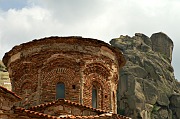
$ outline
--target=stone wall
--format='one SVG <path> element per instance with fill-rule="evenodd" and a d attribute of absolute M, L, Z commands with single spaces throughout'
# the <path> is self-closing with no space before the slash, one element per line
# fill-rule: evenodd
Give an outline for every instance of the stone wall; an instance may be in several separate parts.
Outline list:
<path fill-rule="evenodd" d="M 10 102 L 12 101 L 6 98 L 2 96 L 4 95 L 0 95 L 0 119 L 4 119 L 9 117 L 8 116 L 12 113 L 11 110 L 13 103 L 14 102 Z"/>
<path fill-rule="evenodd" d="M 21 98 L 17 96 L 17 95 L 3 87 L 0 86 L 0 119 L 8 119 L 13 118 L 14 115 L 13 114 L 12 108 L 13 108 L 14 103 L 21 100 Z"/>
<path fill-rule="evenodd" d="M 20 105 L 27 108 L 33 106 L 47 102 L 50 102 L 56 99 L 56 85 L 59 81 L 65 84 L 65 99 L 82 104 L 89 106 L 93 105 L 92 104 L 92 85 L 96 85 L 98 92 L 97 108 L 106 110 L 116 112 L 116 93 L 118 78 L 118 70 L 124 65 L 125 61 L 121 53 L 104 42 L 92 39 L 88 39 L 79 37 L 50 37 L 26 43 L 20 45 L 15 47 L 4 56 L 3 60 L 7 67 L 10 75 L 12 86 L 12 90 L 22 97 L 23 101 L 16 105 Z"/>

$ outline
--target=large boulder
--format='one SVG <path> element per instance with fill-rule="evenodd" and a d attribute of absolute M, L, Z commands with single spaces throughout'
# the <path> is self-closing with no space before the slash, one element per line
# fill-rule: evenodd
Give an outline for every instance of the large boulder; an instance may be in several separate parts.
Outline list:
<path fill-rule="evenodd" d="M 173 94 L 170 98 L 171 106 L 173 107 L 180 108 L 180 95 L 178 94 Z"/>
<path fill-rule="evenodd" d="M 122 113 L 135 119 L 176 119 L 179 115 L 179 109 L 178 105 L 180 104 L 179 93 L 180 95 L 180 85 L 174 77 L 174 71 L 171 65 L 172 56 L 173 44 L 172 40 L 165 34 L 161 32 L 153 34 L 150 38 L 142 33 L 136 33 L 134 37 L 126 36 L 121 36 L 110 41 L 111 45 L 118 48 L 122 51 L 126 58 L 127 62 L 120 72 L 120 77 L 117 94 L 118 98 L 118 111 L 121 115 Z"/>
<path fill-rule="evenodd" d="M 168 58 L 171 63 L 172 57 L 173 43 L 171 39 L 165 34 L 161 32 L 157 33 L 154 34 L 150 37 L 152 42 L 152 47 L 153 51 L 158 52 L 159 52 L 163 55 Z"/>
<path fill-rule="evenodd" d="M 174 117 L 173 119 L 179 119 L 180 115 L 180 94 L 173 94 L 170 98 L 170 107 L 173 113 Z"/>

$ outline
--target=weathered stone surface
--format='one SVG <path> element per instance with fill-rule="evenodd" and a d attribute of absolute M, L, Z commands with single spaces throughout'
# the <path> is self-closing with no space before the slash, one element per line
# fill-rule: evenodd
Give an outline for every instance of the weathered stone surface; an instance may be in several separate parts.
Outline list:
<path fill-rule="evenodd" d="M 178 119 L 180 116 L 180 108 L 176 108 L 174 111 L 176 115 L 176 118 Z"/>
<path fill-rule="evenodd" d="M 137 66 L 131 66 L 133 67 L 129 68 L 129 72 L 130 72 L 135 76 L 141 78 L 145 78 L 147 75 L 148 74 L 147 71 L 142 68 L 143 67 Z"/>
<path fill-rule="evenodd" d="M 119 78 L 118 76 L 119 70 L 125 63 L 125 59 L 121 51 L 102 41 L 94 39 L 78 37 L 48 37 L 50 38 L 45 38 L 28 42 L 15 47 L 4 55 L 3 60 L 4 64 L 6 65 L 10 75 L 12 84 L 12 88 L 15 93 L 21 96 L 23 100 L 17 105 L 19 105 L 26 108 L 37 105 L 42 103 L 49 102 L 56 100 L 58 92 L 57 89 L 57 84 L 61 82 L 64 86 L 64 98 L 73 102 L 79 103 L 88 106 L 92 106 L 92 91 L 94 87 L 97 93 L 96 108 L 110 111 L 117 112 L 117 104 L 116 95 L 117 85 Z"/>
<path fill-rule="evenodd" d="M 158 96 L 157 103 L 162 106 L 167 106 L 168 107 L 170 102 L 168 97 L 165 93 L 157 92 L 159 93 Z"/>
<path fill-rule="evenodd" d="M 174 94 L 170 97 L 170 100 L 171 106 L 178 108 L 180 108 L 180 95 Z"/>
<path fill-rule="evenodd" d="M 3 71 L 1 72 L 6 71 L 7 71 L 5 66 L 1 60 L 0 61 L 0 71 Z"/>
<path fill-rule="evenodd" d="M 145 44 L 149 46 L 153 45 L 152 44 L 151 39 L 147 36 L 141 33 L 135 33 L 135 36 L 133 37 L 137 37 L 134 39 L 142 39 Z"/>
<path fill-rule="evenodd" d="M 151 83 L 147 81 L 143 81 L 141 87 L 143 88 L 143 92 L 141 92 L 145 95 L 146 99 L 145 98 L 146 101 L 144 102 L 147 102 L 149 104 L 154 105 L 156 102 L 158 98 L 158 91 L 156 87 Z"/>
<path fill-rule="evenodd" d="M 125 114 L 135 119 L 143 118 L 144 119 L 160 119 L 160 118 L 164 119 L 166 118 L 171 119 L 176 117 L 178 113 L 178 108 L 180 108 L 176 106 L 180 104 L 179 98 L 176 94 L 176 96 L 172 95 L 175 93 L 179 95 L 180 93 L 180 85 L 174 77 L 174 70 L 171 65 L 173 45 L 172 40 L 165 34 L 160 32 L 153 34 L 150 38 L 142 33 L 136 33 L 134 37 L 125 36 L 121 36 L 118 38 L 110 40 L 111 45 L 118 48 L 123 51 L 124 54 L 127 61 L 125 66 L 122 69 L 120 73 L 120 79 L 118 87 L 118 109 L 120 113 L 124 110 Z"/>
<path fill-rule="evenodd" d="M 119 77 L 119 71 L 126 62 L 122 52 L 106 43 L 95 39 L 84 38 L 80 37 L 50 37 L 32 41 L 16 46 L 3 56 L 3 61 L 7 67 L 12 84 L 12 89 L 15 93 L 12 92 L 0 86 L 0 119 L 23 119 L 68 118 L 78 118 L 85 119 L 89 118 L 104 119 L 117 119 L 123 118 L 130 119 L 127 117 L 115 114 L 117 111 L 117 94 L 116 94 Z M 144 102 L 141 102 L 143 96 L 137 92 L 135 99 L 139 101 L 135 105 L 141 109 L 143 106 Z M 135 74 L 144 70 L 139 67 L 133 69 Z M 135 90 L 142 90 L 137 83 Z M 0 67 L 3 72 L 5 67 Z M 15 101 L 21 101 L 15 104 L 14 104 Z M 15 94 L 21 95 L 21 98 Z"/>
<path fill-rule="evenodd" d="M 9 90 L 11 90 L 11 85 L 9 77 L 9 73 L 7 72 L 6 68 L 1 60 L 0 61 L 0 86 L 2 86 L 8 89 Z"/>
<path fill-rule="evenodd" d="M 162 119 L 168 119 L 172 117 L 172 115 L 169 115 L 169 113 L 167 109 L 161 109 L 157 112 L 159 113 L 159 117 Z"/>
<path fill-rule="evenodd" d="M 172 40 L 165 34 L 161 32 L 153 34 L 152 35 L 150 38 L 152 42 L 152 47 L 153 51 L 158 52 L 159 52 L 167 57 L 170 61 L 171 63 L 172 58 L 173 44 Z"/>
<path fill-rule="evenodd" d="M 12 113 L 13 104 L 16 102 L 21 100 L 20 97 L 19 97 L 12 92 L 3 87 L 0 86 L 0 119 L 16 119 L 12 117 L 10 117 Z"/>

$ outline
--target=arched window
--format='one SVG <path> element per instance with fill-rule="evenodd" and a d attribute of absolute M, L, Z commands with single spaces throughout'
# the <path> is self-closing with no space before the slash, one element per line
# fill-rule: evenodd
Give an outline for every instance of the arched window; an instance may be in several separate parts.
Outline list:
<path fill-rule="evenodd" d="M 98 92 L 96 87 L 94 85 L 92 88 L 92 106 L 93 108 L 97 108 L 97 103 L 98 93 L 97 95 Z"/>
<path fill-rule="evenodd" d="M 56 99 L 61 99 L 59 98 L 64 99 L 65 97 L 65 87 L 64 83 L 57 83 L 56 86 Z"/>
<path fill-rule="evenodd" d="M 25 95 L 29 95 L 29 94 L 33 93 L 32 90 L 32 83 L 30 82 L 26 82 L 22 84 L 21 89 L 21 93 Z"/>

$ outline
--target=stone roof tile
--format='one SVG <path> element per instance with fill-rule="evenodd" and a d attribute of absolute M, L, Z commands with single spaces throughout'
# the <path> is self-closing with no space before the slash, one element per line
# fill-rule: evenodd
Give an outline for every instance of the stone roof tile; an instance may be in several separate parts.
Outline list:
<path fill-rule="evenodd" d="M 15 93 L 1 86 L 0 87 L 0 92 L 7 94 L 5 93 L 7 93 L 11 95 L 10 99 L 11 98 L 16 99 L 16 101 L 20 101 L 22 98 Z M 13 96 L 13 97 L 12 98 L 12 96 Z"/>
<path fill-rule="evenodd" d="M 31 110 L 36 110 L 42 108 L 48 107 L 54 105 L 58 103 L 67 104 L 73 106 L 81 107 L 84 108 L 89 109 L 96 112 L 101 113 L 106 113 L 106 111 L 99 109 L 91 108 L 93 107 L 83 105 L 78 103 L 72 102 L 68 100 L 62 99 L 57 99 L 59 100 L 55 100 L 55 101 L 43 104 L 42 104 L 28 108 Z"/>
<path fill-rule="evenodd" d="M 46 114 L 38 112 L 25 109 L 20 107 L 16 107 L 15 109 L 15 113 L 18 114 L 20 114 L 25 115 L 29 117 L 43 118 L 50 119 L 63 119 L 61 118 L 66 119 L 103 119 L 101 118 L 106 119 L 110 119 L 112 116 L 112 119 L 131 119 L 131 118 L 124 116 L 116 114 L 106 113 L 106 114 L 91 116 L 93 115 L 89 116 L 73 116 L 73 115 L 62 117 L 53 116 Z"/>
<path fill-rule="evenodd" d="M 42 113 L 29 110 L 23 109 L 25 108 L 17 107 L 15 109 L 15 113 L 18 114 L 27 115 L 25 116 L 31 117 L 35 117 L 39 118 L 42 117 L 40 118 L 53 119 L 61 119 L 55 116 L 53 116 L 46 114 Z"/>
<path fill-rule="evenodd" d="M 80 119 L 94 119 L 92 118 L 96 119 L 101 118 L 106 118 L 104 119 L 111 117 L 116 117 L 118 119 L 131 119 L 131 118 L 124 116 L 112 113 L 110 113 L 106 111 L 99 109 L 91 108 L 93 107 L 83 105 L 78 103 L 72 102 L 68 100 L 62 99 L 57 99 L 59 100 L 55 100 L 55 101 L 44 104 L 41 104 L 37 106 L 34 106 L 28 109 L 33 110 L 35 110 L 33 111 L 40 109 L 40 108 L 44 108 L 47 107 L 52 106 L 58 103 L 67 104 L 71 105 L 72 106 L 82 107 L 88 109 L 89 109 L 96 112 L 100 113 L 100 115 L 83 116 L 71 116 L 73 115 L 65 117 L 61 117 L 61 118 L 65 118 L 66 119 L 66 118 L 75 119 L 73 118 Z"/>

